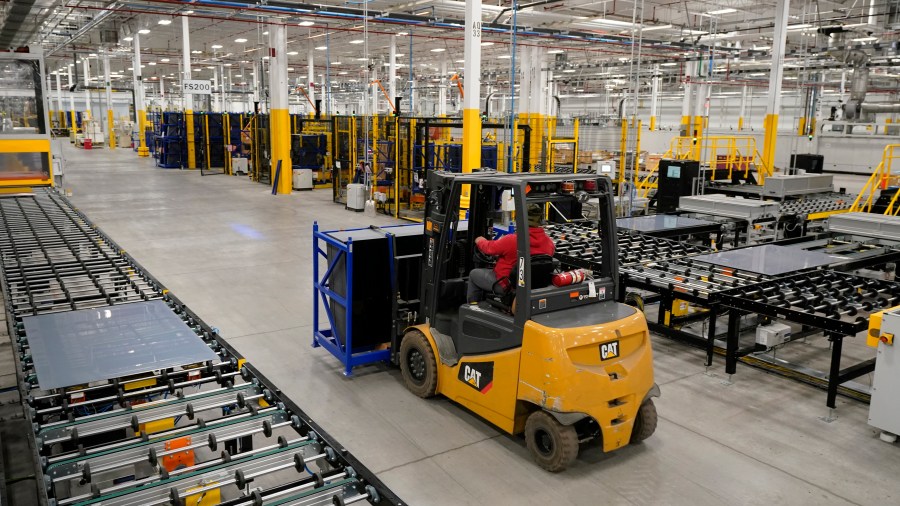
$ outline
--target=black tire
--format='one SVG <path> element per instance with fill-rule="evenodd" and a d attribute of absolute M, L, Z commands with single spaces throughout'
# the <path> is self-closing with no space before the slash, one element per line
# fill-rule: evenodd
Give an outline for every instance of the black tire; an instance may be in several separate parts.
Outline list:
<path fill-rule="evenodd" d="M 429 342 L 423 333 L 417 330 L 411 330 L 404 335 L 400 349 L 400 366 L 405 385 L 414 394 L 423 398 L 435 396 L 437 384 L 437 369 L 435 354 Z"/>
<path fill-rule="evenodd" d="M 658 418 L 656 409 L 651 397 L 645 401 L 639 409 L 633 426 L 630 444 L 639 443 L 651 436 L 655 431 L 657 426 Z"/>
<path fill-rule="evenodd" d="M 576 429 L 572 426 L 563 425 L 545 411 L 534 411 L 527 419 L 525 429 L 526 444 L 536 463 L 545 470 L 556 473 L 565 470 L 577 457 L 579 449 L 579 441 Z"/>

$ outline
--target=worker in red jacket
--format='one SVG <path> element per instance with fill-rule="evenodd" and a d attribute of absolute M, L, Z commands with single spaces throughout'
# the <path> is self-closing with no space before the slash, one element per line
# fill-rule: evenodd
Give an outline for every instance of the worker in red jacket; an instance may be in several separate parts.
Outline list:
<path fill-rule="evenodd" d="M 498 257 L 494 269 L 480 268 L 475 268 L 470 273 L 467 286 L 467 301 L 471 303 L 481 301 L 484 297 L 484 292 L 505 293 L 511 288 L 509 278 L 512 271 L 516 266 L 518 255 L 516 234 L 512 233 L 495 240 L 489 240 L 483 237 L 478 237 L 475 241 L 475 245 L 479 250 L 488 255 Z M 540 226 L 543 215 L 543 207 L 533 203 L 528 209 L 530 248 L 531 255 L 543 254 L 553 256 L 555 249 L 555 245 Z"/>

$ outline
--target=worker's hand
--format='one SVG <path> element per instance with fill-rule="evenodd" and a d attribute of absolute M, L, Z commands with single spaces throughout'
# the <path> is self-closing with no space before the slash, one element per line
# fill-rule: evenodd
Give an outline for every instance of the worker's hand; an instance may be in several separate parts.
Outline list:
<path fill-rule="evenodd" d="M 486 238 L 480 236 L 475 239 L 475 245 L 478 246 L 483 242 L 486 241 Z"/>

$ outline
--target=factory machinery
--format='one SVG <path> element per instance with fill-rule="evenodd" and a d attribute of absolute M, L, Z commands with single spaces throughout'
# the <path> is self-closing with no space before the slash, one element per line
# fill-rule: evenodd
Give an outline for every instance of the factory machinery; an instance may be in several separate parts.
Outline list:
<path fill-rule="evenodd" d="M 738 360 L 827 389 L 827 406 L 834 408 L 837 393 L 868 401 L 870 389 L 851 380 L 874 371 L 875 359 L 865 359 L 842 368 L 843 340 L 866 330 L 870 315 L 900 304 L 900 284 L 893 281 L 894 267 L 900 258 L 900 219 L 861 213 L 835 215 L 828 220 L 829 232 L 767 244 L 714 252 L 701 246 L 619 230 L 619 258 L 622 281 L 618 298 L 646 308 L 649 327 L 665 335 L 705 349 L 709 367 L 716 352 L 725 355 L 726 373 L 735 374 Z M 571 263 L 595 271 L 601 263 L 600 244 L 587 233 L 590 229 L 578 223 L 549 225 L 548 232 L 557 244 L 557 251 Z M 793 341 L 823 332 L 830 342 L 830 360 L 825 373 L 775 357 L 771 352 Z M 756 331 L 752 339 L 745 335 L 746 330 Z M 727 316 L 725 329 L 717 321 Z M 655 320 L 651 316 L 654 304 L 657 312 Z"/>
<path fill-rule="evenodd" d="M 13 504 L 86 505 L 161 505 L 165 504 L 222 505 L 405 504 L 391 491 L 212 329 L 52 189 L 36 189 L 31 193 L 0 197 L 2 279 L 25 422 L 19 433 L 33 451 L 35 485 L 30 495 L 19 491 Z M 32 482 L 7 480 L 9 488 Z"/>

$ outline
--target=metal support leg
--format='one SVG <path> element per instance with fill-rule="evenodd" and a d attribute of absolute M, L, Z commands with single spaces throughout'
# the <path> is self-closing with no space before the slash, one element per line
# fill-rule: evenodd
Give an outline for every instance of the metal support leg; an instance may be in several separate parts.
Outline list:
<path fill-rule="evenodd" d="M 832 409 L 836 409 L 836 400 L 837 392 L 840 380 L 840 364 L 841 360 L 843 336 L 838 334 L 832 334 L 828 336 L 832 343 L 832 350 L 831 361 L 828 380 L 827 401 L 827 406 Z"/>
<path fill-rule="evenodd" d="M 737 355 L 737 351 L 739 343 L 740 331 L 741 311 L 734 309 L 729 310 L 728 329 L 726 341 L 726 372 L 729 376 L 727 384 L 731 384 L 731 378 L 736 371 Z"/>
<path fill-rule="evenodd" d="M 714 344 L 716 333 L 717 311 L 718 309 L 716 305 L 712 305 L 709 309 L 710 315 L 706 350 L 707 356 L 705 365 L 708 368 L 712 366 L 715 345 Z"/>

